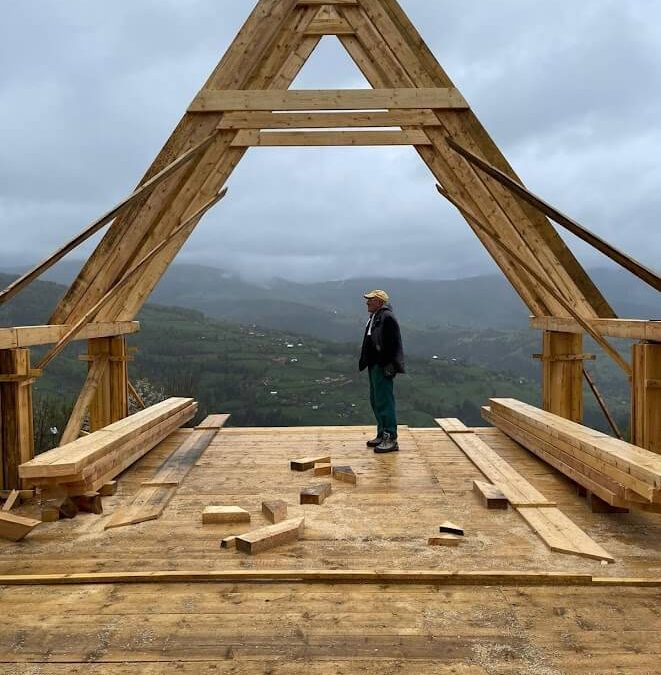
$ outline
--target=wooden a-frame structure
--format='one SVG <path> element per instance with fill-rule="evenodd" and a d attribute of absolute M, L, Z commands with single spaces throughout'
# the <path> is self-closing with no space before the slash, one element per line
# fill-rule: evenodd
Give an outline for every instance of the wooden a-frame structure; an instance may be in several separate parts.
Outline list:
<path fill-rule="evenodd" d="M 543 359 L 545 408 L 576 421 L 582 417 L 583 332 L 590 333 L 633 379 L 633 442 L 661 452 L 661 427 L 652 413 L 658 405 L 661 358 L 658 323 L 619 320 L 546 216 L 576 233 L 659 290 L 659 277 L 588 232 L 528 192 L 425 43 L 396 0 L 260 0 L 135 191 L 76 238 L 0 294 L 0 302 L 7 299 L 107 223 L 113 223 L 51 316 L 50 325 L 0 342 L 0 387 L 14 386 L 15 396 L 4 396 L 4 448 L 14 447 L 11 467 L 29 458 L 28 399 L 15 392 L 29 392 L 30 380 L 72 339 L 89 339 L 89 375 L 64 437 L 75 438 L 87 408 L 95 430 L 127 414 L 128 383 L 124 334 L 137 330 L 134 318 L 205 212 L 224 196 L 223 186 L 249 147 L 321 145 L 413 145 L 436 179 L 440 193 L 455 205 L 535 317 L 535 327 L 545 330 Z M 292 91 L 288 88 L 325 35 L 336 36 L 371 85 L 373 90 Z M 642 339 L 634 348 L 634 369 L 606 341 L 607 334 Z M 28 346 L 52 342 L 57 344 L 34 370 L 30 368 Z M 11 483 L 12 469 L 5 471 L 5 483 Z"/>

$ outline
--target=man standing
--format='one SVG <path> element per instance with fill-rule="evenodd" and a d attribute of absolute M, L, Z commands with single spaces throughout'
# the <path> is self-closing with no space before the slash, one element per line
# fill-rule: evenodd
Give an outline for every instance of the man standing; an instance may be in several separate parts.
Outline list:
<path fill-rule="evenodd" d="M 396 414 L 394 392 L 394 379 L 397 373 L 404 373 L 404 357 L 399 325 L 392 311 L 388 294 L 382 290 L 374 290 L 364 295 L 370 317 L 365 330 L 359 364 L 360 372 L 368 368 L 370 389 L 370 401 L 377 423 L 377 437 L 367 442 L 367 447 L 373 447 L 375 453 L 386 453 L 398 451 Z"/>

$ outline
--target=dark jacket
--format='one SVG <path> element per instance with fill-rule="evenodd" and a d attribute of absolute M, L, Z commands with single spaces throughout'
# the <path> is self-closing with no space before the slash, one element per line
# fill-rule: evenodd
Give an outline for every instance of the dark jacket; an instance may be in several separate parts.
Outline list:
<path fill-rule="evenodd" d="M 393 374 L 405 372 L 404 359 L 400 328 L 389 304 L 385 305 L 373 314 L 371 336 L 368 333 L 369 324 L 366 326 L 363 341 L 359 363 L 359 370 L 361 371 L 370 366 L 377 365 L 384 367 L 392 367 Z"/>

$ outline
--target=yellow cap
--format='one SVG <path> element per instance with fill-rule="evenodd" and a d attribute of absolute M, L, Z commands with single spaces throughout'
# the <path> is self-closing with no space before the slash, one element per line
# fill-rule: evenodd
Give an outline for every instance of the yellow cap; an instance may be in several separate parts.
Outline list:
<path fill-rule="evenodd" d="M 365 294 L 364 297 L 365 299 L 377 298 L 381 300 L 385 303 L 389 303 L 390 299 L 388 293 L 382 290 L 373 290 Z"/>

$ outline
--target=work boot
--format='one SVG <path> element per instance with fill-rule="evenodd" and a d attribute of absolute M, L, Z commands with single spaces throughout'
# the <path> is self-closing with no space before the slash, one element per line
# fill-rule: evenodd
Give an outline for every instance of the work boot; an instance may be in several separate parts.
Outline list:
<path fill-rule="evenodd" d="M 395 452 L 399 450 L 397 439 L 392 437 L 389 433 L 384 433 L 383 440 L 379 445 L 374 448 L 374 452 L 380 454 Z"/>
<path fill-rule="evenodd" d="M 373 439 L 369 440 L 366 443 L 367 447 L 376 447 L 382 443 L 383 439 L 383 437 L 379 435 Z"/>

